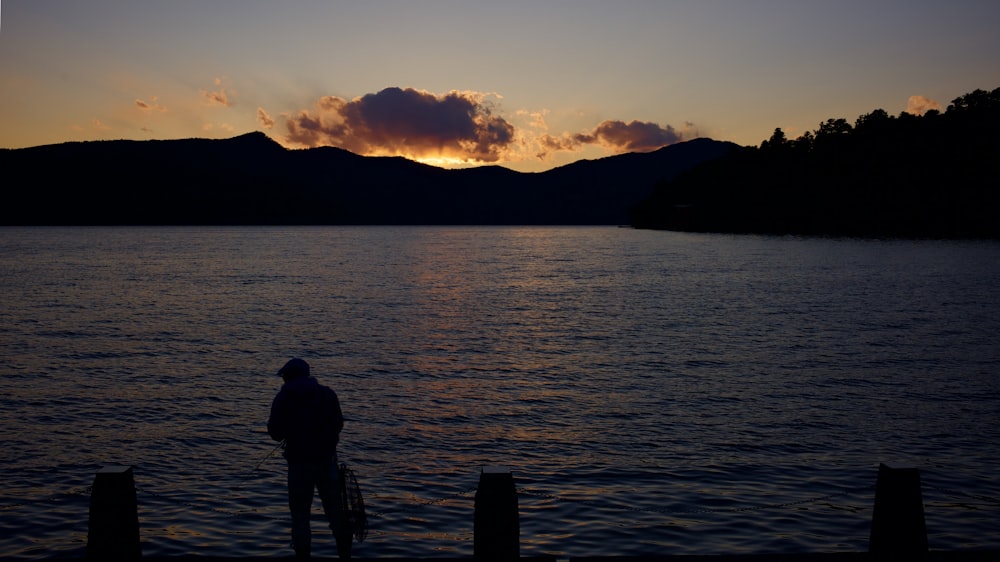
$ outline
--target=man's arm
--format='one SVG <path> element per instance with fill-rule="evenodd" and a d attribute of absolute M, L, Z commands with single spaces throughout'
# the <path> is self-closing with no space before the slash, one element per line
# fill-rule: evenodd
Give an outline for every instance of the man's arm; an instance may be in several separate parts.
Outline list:
<path fill-rule="evenodd" d="M 343 428 L 344 424 L 344 420 L 338 396 L 335 391 L 331 391 L 332 397 L 332 404 L 334 412 L 334 430 L 339 434 Z"/>
<path fill-rule="evenodd" d="M 275 398 L 272 404 L 269 419 L 267 423 L 267 430 L 272 439 L 279 442 L 285 440 L 287 436 L 287 431 L 285 417 L 282 411 L 281 402 L 282 395 L 279 393 Z"/>

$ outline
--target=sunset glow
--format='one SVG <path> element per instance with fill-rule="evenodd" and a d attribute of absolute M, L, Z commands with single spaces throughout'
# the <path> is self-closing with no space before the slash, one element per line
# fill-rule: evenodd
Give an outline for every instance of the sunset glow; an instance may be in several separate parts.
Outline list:
<path fill-rule="evenodd" d="M 456 168 L 470 165 L 469 162 L 459 157 L 440 155 L 442 156 L 422 156 L 412 157 L 411 159 L 421 163 L 433 166 L 447 168 Z"/>
<path fill-rule="evenodd" d="M 523 171 L 540 171 L 581 159 L 657 148 L 701 136 L 755 146 L 780 127 L 793 139 L 832 117 L 852 120 L 877 108 L 892 114 L 946 107 L 953 98 L 978 88 L 992 89 L 1000 85 L 1000 4 L 964 0 L 948 5 L 892 0 L 875 4 L 858 0 L 815 5 L 779 0 L 751 4 L 734 1 L 708 3 L 514 2 L 500 6 L 449 1 L 296 4 L 292 10 L 264 1 L 175 2 L 151 5 L 114 0 L 5 2 L 0 37 L 0 148 L 15 148 L 70 141 L 116 139 L 224 138 L 257 130 L 289 148 L 335 146 L 365 155 L 398 154 L 437 166 L 500 165 Z"/>

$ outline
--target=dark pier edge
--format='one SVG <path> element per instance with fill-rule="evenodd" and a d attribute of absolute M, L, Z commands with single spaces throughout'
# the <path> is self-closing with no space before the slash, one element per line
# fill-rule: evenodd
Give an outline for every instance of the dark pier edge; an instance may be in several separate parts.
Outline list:
<path fill-rule="evenodd" d="M 701 555 L 598 556 L 535 556 L 517 558 L 523 562 L 878 562 L 882 560 L 867 553 L 802 553 L 797 554 Z M 233 557 L 201 556 L 196 555 L 174 556 L 143 556 L 143 562 L 275 562 L 295 559 L 291 555 L 277 554 L 273 556 Z M 923 560 L 927 562 L 997 562 L 1000 558 L 1000 550 L 976 551 L 937 551 L 931 550 Z M 376 558 L 352 557 L 352 562 L 473 562 L 473 557 L 445 557 L 435 558 L 413 557 L 382 557 Z M 43 559 L 47 561 L 81 561 L 87 558 L 78 557 L 55 557 Z M 313 556 L 312 561 L 337 561 L 337 557 Z M 8 562 L 39 560 L 11 558 Z"/>
<path fill-rule="evenodd" d="M 519 528 L 516 491 L 513 475 L 503 467 L 491 467 L 482 469 L 475 507 L 476 553 L 474 557 L 422 558 L 418 557 L 352 558 L 358 562 L 369 560 L 376 562 L 438 562 L 510 560 L 549 562 L 888 562 L 992 562 L 1000 560 L 1000 550 L 968 551 L 935 551 L 928 548 L 919 470 L 915 468 L 893 468 L 880 463 L 868 552 L 716 555 L 572 556 L 543 556 L 521 557 L 519 553 Z M 86 556 L 76 555 L 50 557 L 45 560 L 139 560 L 155 562 L 258 562 L 295 559 L 291 553 L 277 553 L 273 556 L 229 557 L 188 555 L 182 556 L 142 556 L 139 542 L 136 498 L 131 467 L 107 466 L 97 473 L 91 501 L 90 526 Z M 338 560 L 334 557 L 314 556 L 313 560 Z M 12 562 L 18 560 L 38 560 L 11 558 Z"/>

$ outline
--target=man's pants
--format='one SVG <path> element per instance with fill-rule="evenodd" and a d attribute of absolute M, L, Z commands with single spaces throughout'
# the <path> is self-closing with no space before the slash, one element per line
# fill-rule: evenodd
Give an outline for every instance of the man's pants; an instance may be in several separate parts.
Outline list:
<path fill-rule="evenodd" d="M 342 559 L 350 553 L 351 543 L 350 530 L 341 526 L 341 511 L 342 507 L 338 465 L 335 458 L 327 462 L 288 462 L 288 496 L 292 522 L 291 534 L 294 548 L 299 556 L 308 556 L 311 549 L 310 513 L 314 495 L 314 491 L 318 491 L 329 526 L 337 542 L 338 552 Z"/>

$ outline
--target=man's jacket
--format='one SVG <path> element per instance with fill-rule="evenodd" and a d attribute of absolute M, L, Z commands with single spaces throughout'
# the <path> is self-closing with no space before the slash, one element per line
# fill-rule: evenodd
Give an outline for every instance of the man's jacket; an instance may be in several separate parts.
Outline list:
<path fill-rule="evenodd" d="M 339 400 L 335 391 L 310 376 L 291 380 L 285 383 L 273 401 L 267 427 L 269 435 L 276 441 L 286 440 L 284 455 L 289 461 L 319 462 L 334 460 L 339 437 L 344 422 Z"/>

